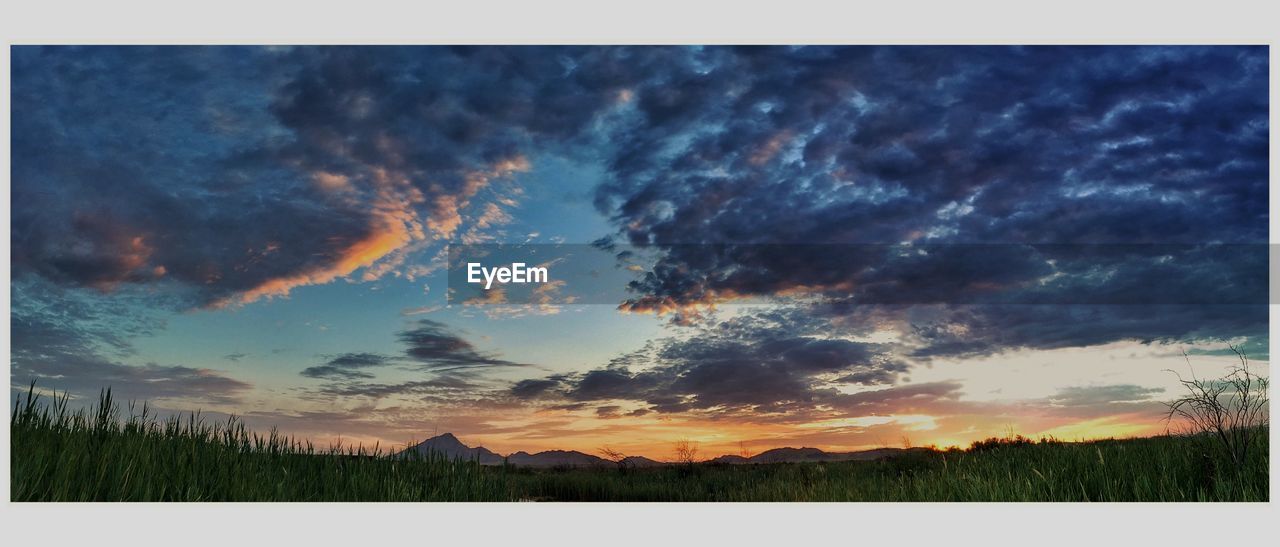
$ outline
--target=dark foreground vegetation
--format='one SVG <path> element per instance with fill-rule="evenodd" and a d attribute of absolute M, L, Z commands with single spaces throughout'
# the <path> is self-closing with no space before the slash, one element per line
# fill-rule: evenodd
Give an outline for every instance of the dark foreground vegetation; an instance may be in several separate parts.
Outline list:
<path fill-rule="evenodd" d="M 964 450 L 919 450 L 876 461 L 752 465 L 698 464 L 629 469 L 531 469 L 479 464 L 433 457 L 392 458 L 374 449 L 321 447 L 274 434 L 256 435 L 234 419 L 210 424 L 196 415 L 159 420 L 145 409 L 124 417 L 107 392 L 94 408 L 71 412 L 64 396 L 45 403 L 37 396 L 19 397 L 11 416 L 11 501 L 909 501 L 1268 501 L 1269 457 L 1267 434 L 1249 435 L 1251 457 L 1241 464 L 1209 434 L 1073 443 L 1016 438 L 987 440 Z"/>

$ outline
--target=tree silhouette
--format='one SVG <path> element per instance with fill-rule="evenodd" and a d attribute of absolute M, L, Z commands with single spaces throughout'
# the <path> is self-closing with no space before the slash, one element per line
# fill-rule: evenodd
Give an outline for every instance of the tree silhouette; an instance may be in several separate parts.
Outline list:
<path fill-rule="evenodd" d="M 1249 360 L 1243 350 L 1232 344 L 1230 348 L 1240 362 L 1221 378 L 1203 380 L 1196 377 L 1192 368 L 1190 380 L 1173 371 L 1186 391 L 1185 395 L 1167 403 L 1166 423 L 1181 422 L 1188 433 L 1206 435 L 1215 440 L 1217 445 L 1224 450 L 1238 469 L 1244 466 L 1256 445 L 1268 435 L 1269 417 L 1268 378 L 1256 374 L 1251 370 Z M 1184 350 L 1183 355 L 1190 369 L 1190 360 Z"/>
<path fill-rule="evenodd" d="M 674 448 L 676 462 L 691 466 L 697 461 L 696 459 L 699 448 L 697 442 L 683 439 L 676 442 Z"/>
<path fill-rule="evenodd" d="M 611 448 L 607 446 L 603 446 L 597 450 L 605 459 L 614 463 L 620 472 L 625 472 L 626 468 L 626 461 L 627 455 L 617 450 Z"/>

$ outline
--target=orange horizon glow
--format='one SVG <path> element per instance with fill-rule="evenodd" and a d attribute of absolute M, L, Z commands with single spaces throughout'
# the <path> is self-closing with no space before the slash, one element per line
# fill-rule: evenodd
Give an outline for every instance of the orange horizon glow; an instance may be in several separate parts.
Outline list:
<path fill-rule="evenodd" d="M 553 438 L 526 438 L 500 433 L 474 433 L 440 430 L 409 439 L 392 439 L 377 435 L 319 434 L 308 437 L 317 446 L 328 446 L 340 441 L 343 446 L 379 446 L 385 451 L 397 451 L 437 435 L 452 433 L 468 446 L 485 448 L 504 456 L 521 451 L 532 453 L 550 450 L 572 450 L 599 456 L 604 447 L 632 456 L 641 456 L 660 461 L 672 461 L 675 442 L 686 440 L 697 443 L 699 461 L 726 455 L 752 456 L 776 448 L 817 448 L 827 452 L 853 452 L 883 448 L 927 447 L 942 450 L 953 448 L 966 449 L 975 441 L 1019 435 L 1035 440 L 1049 438 L 1064 442 L 1085 442 L 1098 440 L 1152 437 L 1166 433 L 1165 423 L 1158 421 L 1142 421 L 1141 417 L 1124 415 L 1053 424 L 1049 421 L 1028 422 L 1027 427 L 1016 427 L 1007 422 L 974 416 L 944 418 L 928 416 L 884 417 L 869 417 L 871 422 L 887 421 L 860 429 L 811 431 L 810 425 L 727 424 L 723 422 L 676 421 L 665 418 L 627 425 L 629 433 L 584 431 Z M 919 429 L 924 419 L 949 425 L 933 429 Z"/>

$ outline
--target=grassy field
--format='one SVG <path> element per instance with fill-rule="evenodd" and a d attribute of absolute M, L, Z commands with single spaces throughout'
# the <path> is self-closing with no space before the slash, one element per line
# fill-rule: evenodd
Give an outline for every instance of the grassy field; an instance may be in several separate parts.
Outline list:
<path fill-rule="evenodd" d="M 11 416 L 11 501 L 814 501 L 1268 501 L 1269 451 L 1263 434 L 1245 466 L 1235 465 L 1208 436 L 1175 436 L 1082 443 L 1034 442 L 1022 438 L 990 440 L 965 450 L 925 451 L 869 462 L 739 465 L 695 464 L 636 469 L 528 469 L 427 457 L 402 460 L 364 449 L 320 448 L 272 433 L 256 435 L 234 419 L 210 424 L 196 416 L 158 420 L 145 409 L 124 417 L 107 392 L 93 409 L 69 412 L 66 397 L 43 403 L 39 397 L 20 397 Z"/>

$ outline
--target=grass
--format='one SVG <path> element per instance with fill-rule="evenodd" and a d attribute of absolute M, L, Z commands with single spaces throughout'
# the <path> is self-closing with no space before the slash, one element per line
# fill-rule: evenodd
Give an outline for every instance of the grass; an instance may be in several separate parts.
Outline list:
<path fill-rule="evenodd" d="M 969 450 L 921 451 L 871 462 L 740 465 L 696 464 L 634 469 L 530 469 L 507 466 L 482 467 L 476 463 L 436 457 L 391 458 L 377 448 L 331 446 L 322 448 L 275 433 L 255 434 L 235 418 L 211 423 L 197 414 L 159 419 L 145 407 L 124 417 L 107 390 L 94 407 L 70 412 L 65 395 L 43 404 L 32 392 L 18 399 L 11 416 L 11 501 L 772 501 L 1268 501 L 1269 457 L 1267 435 L 1258 435 L 1253 459 L 1239 466 L 1207 436 L 1173 436 L 1074 443 L 1008 438 L 975 443 Z"/>
<path fill-rule="evenodd" d="M 322 448 L 271 432 L 265 436 L 248 431 L 238 419 L 210 423 L 196 414 L 159 420 L 145 409 L 122 420 L 108 390 L 94 408 L 69 413 L 65 396 L 42 406 L 31 393 L 16 403 L 11 419 L 11 501 L 496 501 L 510 499 L 504 475 L 471 463 L 430 456 L 408 460 L 381 458 L 378 450 L 335 446 Z"/>

